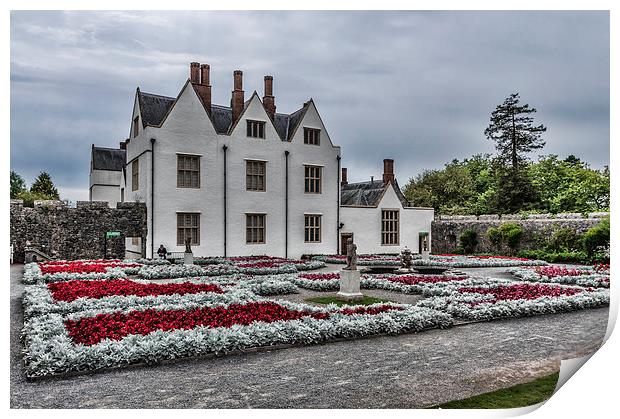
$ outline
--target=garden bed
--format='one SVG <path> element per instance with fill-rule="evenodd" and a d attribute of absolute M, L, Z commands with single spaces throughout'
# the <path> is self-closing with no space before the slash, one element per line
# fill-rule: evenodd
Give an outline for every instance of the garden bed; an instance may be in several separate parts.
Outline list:
<path fill-rule="evenodd" d="M 422 259 L 421 255 L 417 254 L 413 256 L 412 264 L 415 266 L 440 266 L 456 268 L 500 267 L 527 266 L 537 266 L 548 265 L 545 261 L 515 257 L 503 256 L 471 256 L 448 254 L 430 255 L 428 259 Z M 401 266 L 400 258 L 395 255 L 359 255 L 357 263 L 360 266 Z M 346 264 L 346 256 L 338 255 L 315 255 L 312 260 L 316 260 L 334 264 Z"/>
<path fill-rule="evenodd" d="M 314 344 L 340 338 L 352 338 L 382 334 L 400 334 L 453 325 L 451 317 L 435 310 L 407 305 L 387 303 L 339 308 L 334 305 L 323 307 L 264 299 L 244 290 L 221 291 L 214 288 L 206 292 L 168 295 L 106 295 L 99 298 L 78 298 L 71 301 L 47 301 L 48 307 L 40 306 L 38 311 L 29 310 L 23 327 L 24 357 L 27 376 L 34 377 L 120 367 L 140 363 L 152 364 L 167 360 L 210 354 L 223 354 L 240 350 L 286 344 Z M 79 311 L 65 311 L 52 308 L 75 303 L 80 301 L 91 301 Z M 44 285 L 36 285 L 40 290 Z"/>
<path fill-rule="evenodd" d="M 610 276 L 609 265 L 596 265 L 593 267 L 583 267 L 570 269 L 563 267 L 554 266 L 530 268 L 515 268 L 509 269 L 506 271 L 522 281 L 548 283 L 555 283 L 588 287 L 609 288 L 610 284 Z"/>

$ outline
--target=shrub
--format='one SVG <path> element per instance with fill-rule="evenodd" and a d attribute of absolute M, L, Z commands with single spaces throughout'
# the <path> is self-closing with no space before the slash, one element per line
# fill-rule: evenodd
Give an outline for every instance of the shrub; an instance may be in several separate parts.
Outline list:
<path fill-rule="evenodd" d="M 591 228 L 584 234 L 582 243 L 584 251 L 590 256 L 594 255 L 596 252 L 600 253 L 604 252 L 604 249 L 608 248 L 610 243 L 610 220 L 608 216 L 600 221 L 597 225 Z"/>
<path fill-rule="evenodd" d="M 487 237 L 489 240 L 492 246 L 499 250 L 501 246 L 502 238 L 502 234 L 499 228 L 494 227 L 490 227 L 487 231 Z"/>
<path fill-rule="evenodd" d="M 574 251 L 579 250 L 580 245 L 582 238 L 574 229 L 570 228 L 561 228 L 554 231 L 549 241 L 547 242 L 546 249 L 551 252 L 561 252 Z"/>
<path fill-rule="evenodd" d="M 522 227 L 518 224 L 514 223 L 504 223 L 499 228 L 501 235 L 503 239 L 506 243 L 513 251 L 517 249 L 519 245 L 521 239 L 523 235 L 523 231 Z"/>
<path fill-rule="evenodd" d="M 548 252 L 544 250 L 523 250 L 518 252 L 518 257 L 522 257 L 532 259 L 544 260 L 550 263 L 578 263 L 587 264 L 591 263 L 591 259 L 584 251 L 568 252 Z"/>
<path fill-rule="evenodd" d="M 478 243 L 477 234 L 474 230 L 468 229 L 463 231 L 459 238 L 461 246 L 465 254 L 469 254 L 474 252 L 476 247 Z"/>

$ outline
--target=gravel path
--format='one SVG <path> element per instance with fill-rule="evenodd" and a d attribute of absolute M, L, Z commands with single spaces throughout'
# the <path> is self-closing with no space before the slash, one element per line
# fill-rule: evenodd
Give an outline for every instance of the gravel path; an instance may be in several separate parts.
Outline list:
<path fill-rule="evenodd" d="M 223 357 L 204 358 L 150 367 L 139 367 L 67 378 L 26 381 L 21 365 L 19 333 L 22 322 L 20 298 L 24 286 L 19 284 L 21 266 L 13 265 L 11 272 L 11 408 L 348 408 L 416 408 L 462 398 L 527 381 L 557 371 L 560 360 L 593 352 L 602 343 L 608 319 L 608 309 L 604 308 L 570 313 L 463 325 L 447 330 L 434 330 L 416 334 L 380 337 Z"/>

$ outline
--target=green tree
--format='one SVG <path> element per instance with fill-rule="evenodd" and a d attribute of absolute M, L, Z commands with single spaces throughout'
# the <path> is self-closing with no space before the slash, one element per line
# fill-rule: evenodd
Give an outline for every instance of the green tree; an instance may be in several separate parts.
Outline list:
<path fill-rule="evenodd" d="M 41 172 L 35 180 L 31 186 L 30 191 L 33 195 L 45 197 L 37 199 L 59 199 L 59 194 L 57 189 L 54 185 L 52 181 L 51 176 L 46 172 Z"/>
<path fill-rule="evenodd" d="M 460 244 L 465 254 L 469 254 L 474 253 L 476 248 L 478 244 L 477 232 L 471 229 L 467 229 L 462 232 L 459 238 Z"/>
<path fill-rule="evenodd" d="M 26 190 L 26 184 L 23 178 L 19 174 L 12 170 L 10 172 L 10 199 L 17 199 L 22 192 Z"/>
<path fill-rule="evenodd" d="M 505 162 L 509 162 L 513 170 L 519 170 L 519 164 L 525 160 L 525 154 L 537 149 L 544 147 L 545 142 L 540 135 L 547 130 L 542 124 L 537 126 L 533 125 L 534 119 L 530 114 L 535 113 L 536 109 L 529 106 L 528 104 L 520 105 L 520 98 L 518 93 L 513 93 L 500 105 L 492 112 L 489 125 L 485 130 L 485 136 L 494 142 L 500 158 Z"/>

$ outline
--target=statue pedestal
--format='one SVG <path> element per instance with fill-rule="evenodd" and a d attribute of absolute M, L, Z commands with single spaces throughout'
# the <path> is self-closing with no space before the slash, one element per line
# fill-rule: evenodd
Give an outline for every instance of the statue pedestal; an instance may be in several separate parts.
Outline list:
<path fill-rule="evenodd" d="M 422 258 L 422 259 L 427 260 L 429 259 L 430 253 L 429 251 L 423 251 L 421 252 Z"/>
<path fill-rule="evenodd" d="M 342 269 L 340 272 L 340 290 L 337 294 L 338 298 L 348 301 L 358 301 L 363 299 L 363 295 L 360 291 L 360 271 L 356 270 L 350 270 Z"/>
<path fill-rule="evenodd" d="M 184 255 L 184 265 L 193 265 L 194 260 L 192 252 L 185 252 Z"/>

